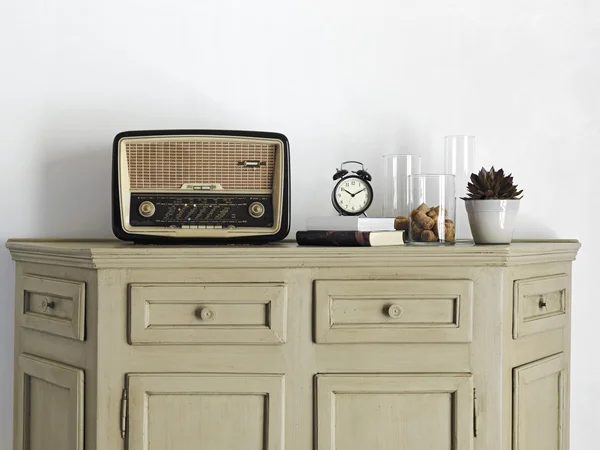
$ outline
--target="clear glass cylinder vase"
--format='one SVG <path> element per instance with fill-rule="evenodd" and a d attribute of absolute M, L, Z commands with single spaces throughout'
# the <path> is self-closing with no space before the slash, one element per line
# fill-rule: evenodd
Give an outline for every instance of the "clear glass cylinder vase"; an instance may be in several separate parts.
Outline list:
<path fill-rule="evenodd" d="M 409 237 L 408 242 L 412 244 L 429 245 L 449 245 L 455 243 L 455 213 L 456 209 L 455 180 L 454 174 L 416 174 L 409 177 L 410 195 L 410 214 Z"/>
<path fill-rule="evenodd" d="M 466 196 L 467 192 L 467 185 L 470 179 L 471 174 L 476 171 L 475 164 L 475 137 L 466 135 L 454 135 L 445 137 L 445 173 L 452 174 L 455 176 L 456 205 L 456 239 L 471 241 L 473 239 L 464 202 L 460 198 Z"/>
<path fill-rule="evenodd" d="M 383 198 L 382 213 L 383 217 L 408 217 L 410 212 L 409 205 L 410 201 L 409 188 L 409 176 L 413 174 L 420 174 L 421 170 L 421 156 L 413 154 L 390 154 L 383 156 L 384 160 L 384 175 Z"/>

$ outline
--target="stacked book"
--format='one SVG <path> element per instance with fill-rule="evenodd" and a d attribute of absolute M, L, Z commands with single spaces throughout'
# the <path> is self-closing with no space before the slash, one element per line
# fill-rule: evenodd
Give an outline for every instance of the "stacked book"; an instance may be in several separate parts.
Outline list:
<path fill-rule="evenodd" d="M 296 240 L 299 245 L 342 246 L 396 246 L 405 244 L 404 230 L 396 230 L 394 226 L 395 218 L 373 218 L 357 216 L 318 216 L 307 218 L 306 230 L 297 231 Z"/>

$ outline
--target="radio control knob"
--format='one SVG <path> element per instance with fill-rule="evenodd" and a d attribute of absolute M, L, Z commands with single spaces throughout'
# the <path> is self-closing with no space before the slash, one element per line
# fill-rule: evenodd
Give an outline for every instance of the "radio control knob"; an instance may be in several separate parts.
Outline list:
<path fill-rule="evenodd" d="M 139 213 L 144 217 L 151 217 L 155 212 L 155 206 L 152 202 L 148 201 L 143 201 L 139 206 Z"/>
<path fill-rule="evenodd" d="M 254 218 L 259 218 L 263 216 L 265 211 L 265 208 L 263 204 L 259 202 L 253 202 L 249 207 L 249 214 Z"/>

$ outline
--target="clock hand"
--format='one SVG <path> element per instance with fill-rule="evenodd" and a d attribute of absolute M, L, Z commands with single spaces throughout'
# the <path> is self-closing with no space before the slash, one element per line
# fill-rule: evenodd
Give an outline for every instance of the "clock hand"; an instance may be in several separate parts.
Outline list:
<path fill-rule="evenodd" d="M 353 194 L 351 194 L 353 197 L 359 193 L 367 189 L 365 188 L 362 189 L 357 192 Z"/>
<path fill-rule="evenodd" d="M 349 194 L 353 197 L 355 196 L 350 192 L 348 191 L 344 188 L 340 189 L 348 193 Z"/>

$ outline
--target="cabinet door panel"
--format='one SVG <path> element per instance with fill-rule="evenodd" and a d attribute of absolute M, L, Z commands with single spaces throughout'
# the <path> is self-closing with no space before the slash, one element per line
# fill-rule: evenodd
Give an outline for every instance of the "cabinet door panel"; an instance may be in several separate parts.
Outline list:
<path fill-rule="evenodd" d="M 204 450 L 244 449 L 251 450 L 283 450 L 283 377 L 279 375 L 215 374 L 157 375 L 142 374 L 129 376 L 129 450 L 180 450 L 200 448 Z"/>
<path fill-rule="evenodd" d="M 83 416 L 84 375 L 82 370 L 63 365 L 52 361 L 28 355 L 20 355 L 18 359 L 18 368 L 17 391 L 19 397 L 16 421 L 17 425 L 16 450 L 45 450 L 50 449 L 73 450 L 83 450 Z"/>
<path fill-rule="evenodd" d="M 566 426 L 564 401 L 566 381 L 565 358 L 563 353 L 514 369 L 514 379 L 513 450 L 567 450 L 564 431 Z"/>
<path fill-rule="evenodd" d="M 318 402 L 317 418 L 318 450 L 363 450 L 369 448 L 380 450 L 472 450 L 472 380 L 470 376 L 358 375 L 318 375 L 317 380 Z"/>

